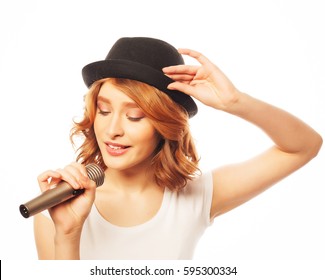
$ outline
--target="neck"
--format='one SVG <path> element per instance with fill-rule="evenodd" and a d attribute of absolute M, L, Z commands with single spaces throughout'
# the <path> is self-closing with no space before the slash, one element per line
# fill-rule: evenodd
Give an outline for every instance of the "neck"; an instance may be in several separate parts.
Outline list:
<path fill-rule="evenodd" d="M 112 169 L 107 169 L 105 172 L 105 182 L 104 187 L 112 189 L 112 188 L 120 190 L 126 192 L 142 192 L 148 188 L 159 187 L 155 184 L 153 173 L 148 170 L 147 172 L 137 172 L 128 170 L 128 171 L 123 170 L 123 171 L 116 170 Z"/>

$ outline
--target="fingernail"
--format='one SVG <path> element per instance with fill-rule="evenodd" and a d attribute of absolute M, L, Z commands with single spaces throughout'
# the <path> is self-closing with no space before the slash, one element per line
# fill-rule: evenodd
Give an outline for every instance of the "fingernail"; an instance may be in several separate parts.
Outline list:
<path fill-rule="evenodd" d="M 73 182 L 74 187 L 78 189 L 81 187 L 79 183 L 80 182 L 75 182 L 77 181 Z"/>

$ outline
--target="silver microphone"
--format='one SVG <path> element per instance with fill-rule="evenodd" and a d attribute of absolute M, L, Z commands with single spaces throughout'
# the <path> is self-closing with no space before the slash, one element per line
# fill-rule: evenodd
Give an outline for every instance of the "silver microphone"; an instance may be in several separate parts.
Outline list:
<path fill-rule="evenodd" d="M 67 200 L 77 196 L 83 193 L 85 189 L 80 189 L 76 190 L 71 187 L 66 181 L 60 181 L 55 188 L 49 189 L 44 192 L 40 195 L 24 204 L 20 204 L 19 208 L 21 215 L 25 218 L 27 218 L 45 210 L 55 206 Z M 97 165 L 93 163 L 86 165 L 86 169 L 88 177 L 96 183 L 96 187 L 101 186 L 104 182 L 104 171 Z"/>

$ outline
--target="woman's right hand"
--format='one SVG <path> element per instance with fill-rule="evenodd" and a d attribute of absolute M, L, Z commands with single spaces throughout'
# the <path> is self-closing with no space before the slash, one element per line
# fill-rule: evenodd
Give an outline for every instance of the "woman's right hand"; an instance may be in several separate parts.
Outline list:
<path fill-rule="evenodd" d="M 57 184 L 62 180 L 70 184 L 73 189 L 85 189 L 84 193 L 72 199 L 66 201 L 49 209 L 50 215 L 55 225 L 56 231 L 62 234 L 70 234 L 74 232 L 81 232 L 82 227 L 85 220 L 89 214 L 95 198 L 96 183 L 88 178 L 85 166 L 78 163 L 72 163 L 63 169 L 58 169 L 55 171 L 51 170 L 44 172 L 38 176 L 38 181 L 41 191 L 44 192 Z"/>

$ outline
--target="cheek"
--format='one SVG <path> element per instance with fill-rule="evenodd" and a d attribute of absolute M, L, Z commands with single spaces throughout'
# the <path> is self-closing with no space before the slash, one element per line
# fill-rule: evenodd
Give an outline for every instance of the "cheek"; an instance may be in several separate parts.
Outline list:
<path fill-rule="evenodd" d="M 108 126 L 107 121 L 108 120 L 106 120 L 100 116 L 96 116 L 94 120 L 93 126 L 95 134 L 97 135 L 97 133 L 104 133 L 106 130 Z"/>
<path fill-rule="evenodd" d="M 94 136 L 96 140 L 97 144 L 101 150 L 102 147 L 101 146 L 102 140 L 106 138 L 105 135 L 105 133 L 107 125 L 105 125 L 105 123 L 99 120 L 96 121 L 96 118 L 93 125 L 94 135 Z"/>
<path fill-rule="evenodd" d="M 150 151 L 152 154 L 156 154 L 157 152 L 158 146 L 159 146 L 161 141 L 161 137 L 155 132 L 152 136 L 150 140 L 150 144 L 148 146 L 150 145 Z"/>
<path fill-rule="evenodd" d="M 134 141 L 135 141 L 140 144 L 145 145 L 145 147 L 149 150 L 154 150 L 157 146 L 160 140 L 160 138 L 158 135 L 158 134 L 152 126 L 145 126 L 147 127 L 143 127 L 140 129 L 138 128 L 134 129 L 133 133 L 132 133 Z"/>
<path fill-rule="evenodd" d="M 100 130 L 99 127 L 99 125 L 98 120 L 97 122 L 95 118 L 94 122 L 93 127 L 96 138 Z"/>

